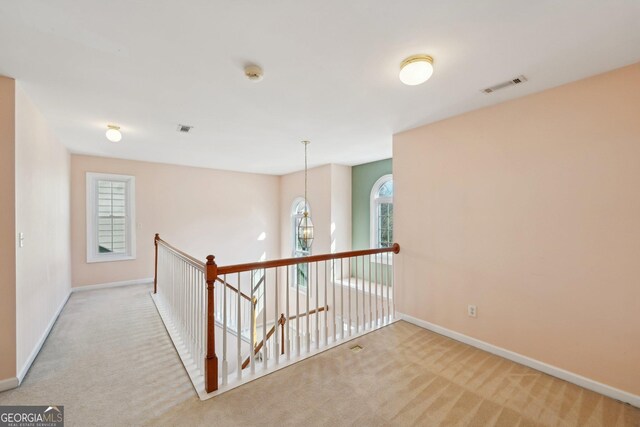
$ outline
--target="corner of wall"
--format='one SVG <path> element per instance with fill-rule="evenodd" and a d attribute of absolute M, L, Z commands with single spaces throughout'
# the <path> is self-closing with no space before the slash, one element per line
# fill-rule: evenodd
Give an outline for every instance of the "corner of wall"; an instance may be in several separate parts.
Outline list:
<path fill-rule="evenodd" d="M 15 232 L 24 234 L 24 246 L 18 247 L 16 254 L 16 361 L 17 377 L 21 381 L 41 347 L 70 294 L 71 282 L 70 237 L 70 153 L 57 139 L 46 120 L 19 83 L 16 87 L 15 110 L 15 208 L 16 213 Z M 34 299 L 36 292 L 39 297 Z"/>
<path fill-rule="evenodd" d="M 16 245 L 15 222 L 16 218 L 15 203 L 15 93 L 16 87 L 14 79 L 0 76 L 0 207 L 0 266 L 0 321 L 0 346 L 2 350 L 0 354 L 0 390 L 14 384 L 16 375 Z"/>

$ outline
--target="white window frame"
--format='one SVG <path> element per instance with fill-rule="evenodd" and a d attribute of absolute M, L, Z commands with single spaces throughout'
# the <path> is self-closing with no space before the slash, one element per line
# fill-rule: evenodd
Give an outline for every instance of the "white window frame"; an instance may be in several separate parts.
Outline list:
<path fill-rule="evenodd" d="M 378 248 L 377 230 L 376 230 L 378 222 L 378 205 L 384 203 L 389 203 L 393 204 L 393 197 L 376 197 L 377 194 L 381 186 L 388 181 L 393 181 L 393 174 L 387 174 L 380 177 L 374 184 L 370 193 L 370 247 L 376 249 Z M 384 264 L 391 264 L 393 257 L 382 254 L 376 254 L 373 258 L 373 262 Z"/>
<path fill-rule="evenodd" d="M 305 198 L 300 196 L 295 198 L 292 204 L 290 211 L 292 227 L 292 257 L 299 257 L 311 255 L 311 248 L 305 253 L 297 250 L 297 230 L 299 222 L 303 215 L 297 213 L 297 207 L 300 203 L 305 202 Z M 290 288 L 297 289 L 297 266 L 300 264 L 297 264 L 291 271 L 292 276 L 290 283 Z M 305 206 L 310 217 L 311 215 L 311 207 L 307 199 Z M 300 292 L 306 293 L 307 287 L 303 288 L 300 288 Z"/>
<path fill-rule="evenodd" d="M 86 226 L 87 252 L 86 257 L 87 263 L 107 262 L 129 260 L 136 259 L 135 212 L 135 177 L 126 175 L 86 172 Z M 123 254 L 105 253 L 98 252 L 98 238 L 97 234 L 98 214 L 98 193 L 97 188 L 99 180 L 104 180 L 124 182 L 126 185 L 126 214 L 125 218 L 127 252 Z"/>

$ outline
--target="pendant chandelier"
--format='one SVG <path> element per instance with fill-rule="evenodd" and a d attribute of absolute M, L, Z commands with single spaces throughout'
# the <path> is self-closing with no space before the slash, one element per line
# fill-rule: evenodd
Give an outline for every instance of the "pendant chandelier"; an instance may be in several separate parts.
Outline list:
<path fill-rule="evenodd" d="M 308 204 L 307 201 L 307 147 L 310 141 L 302 141 L 305 147 L 305 174 L 304 172 L 305 180 L 304 205 L 304 211 L 303 216 L 300 220 L 297 228 L 298 242 L 303 251 L 309 251 L 313 242 L 314 234 L 314 227 L 311 218 L 307 209 Z"/>

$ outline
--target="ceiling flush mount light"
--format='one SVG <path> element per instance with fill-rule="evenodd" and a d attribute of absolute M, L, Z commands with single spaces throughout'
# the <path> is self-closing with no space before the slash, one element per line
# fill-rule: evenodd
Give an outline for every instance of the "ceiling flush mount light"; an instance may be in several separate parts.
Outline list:
<path fill-rule="evenodd" d="M 247 65 L 244 70 L 245 74 L 246 77 L 250 80 L 254 82 L 258 82 L 262 80 L 263 78 L 263 71 L 258 65 L 252 64 L 251 65 Z"/>
<path fill-rule="evenodd" d="M 305 147 L 305 184 L 304 203 L 305 209 L 303 216 L 298 224 L 298 241 L 303 251 L 308 251 L 311 247 L 314 236 L 314 226 L 307 210 L 307 148 L 311 141 L 302 141 Z"/>
<path fill-rule="evenodd" d="M 122 139 L 122 135 L 120 131 L 120 127 L 119 126 L 111 125 L 107 125 L 108 128 L 106 132 L 106 137 L 109 141 L 114 142 L 118 142 Z"/>
<path fill-rule="evenodd" d="M 427 81 L 433 73 L 433 57 L 426 55 L 414 55 L 407 58 L 401 63 L 399 77 L 402 83 L 412 86 L 421 84 Z"/>

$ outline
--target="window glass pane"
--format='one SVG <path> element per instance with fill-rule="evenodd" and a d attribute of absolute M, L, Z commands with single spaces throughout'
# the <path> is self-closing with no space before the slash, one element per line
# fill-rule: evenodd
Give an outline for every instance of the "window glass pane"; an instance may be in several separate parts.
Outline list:
<path fill-rule="evenodd" d="M 310 251 L 306 250 L 303 250 L 299 240 L 299 226 L 300 222 L 304 217 L 305 207 L 309 212 L 310 208 L 308 202 L 305 206 L 305 200 L 300 200 L 294 207 L 292 213 L 292 224 L 293 230 L 292 234 L 293 240 L 292 245 L 294 257 L 300 257 L 310 255 Z M 305 264 L 298 264 L 293 268 L 291 269 L 292 279 L 289 285 L 293 288 L 299 287 L 299 290 L 306 291 L 307 287 L 307 272 L 308 266 Z"/>
<path fill-rule="evenodd" d="M 307 286 L 308 276 L 308 264 L 296 264 L 296 274 L 295 281 L 297 286 L 302 290 L 306 290 Z"/>
<path fill-rule="evenodd" d="M 392 180 L 388 180 L 381 185 L 378 191 L 378 197 L 392 197 L 393 195 L 393 182 Z"/>
<path fill-rule="evenodd" d="M 98 180 L 97 185 L 98 195 L 97 205 L 98 224 L 97 235 L 98 253 L 112 253 L 125 254 L 127 250 L 126 214 L 127 210 L 126 203 L 126 183 L 120 181 Z"/>
<path fill-rule="evenodd" d="M 374 211 L 375 219 L 373 219 L 373 224 L 376 228 L 374 231 L 375 242 L 371 242 L 377 247 L 390 247 L 393 242 L 393 203 L 388 203 L 393 197 L 394 188 L 393 187 L 393 179 L 387 176 L 383 182 L 378 185 L 373 197 L 376 206 Z"/>
<path fill-rule="evenodd" d="M 391 247 L 393 243 L 393 203 L 378 203 L 376 211 L 376 231 L 375 229 L 376 243 L 376 247 Z"/>

